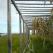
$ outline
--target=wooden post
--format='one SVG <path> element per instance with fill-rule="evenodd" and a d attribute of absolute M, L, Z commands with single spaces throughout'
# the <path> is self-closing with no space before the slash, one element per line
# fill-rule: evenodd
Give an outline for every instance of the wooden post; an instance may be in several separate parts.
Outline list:
<path fill-rule="evenodd" d="M 8 37 L 8 53 L 12 53 L 12 41 L 11 38 L 12 40 L 11 35 L 11 0 L 7 0 L 7 25 Z"/>

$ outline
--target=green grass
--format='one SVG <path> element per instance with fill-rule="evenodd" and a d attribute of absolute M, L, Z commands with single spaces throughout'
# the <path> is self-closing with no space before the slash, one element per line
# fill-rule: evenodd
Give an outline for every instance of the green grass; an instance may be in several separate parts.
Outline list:
<path fill-rule="evenodd" d="M 20 47 L 19 40 L 19 36 L 17 35 L 13 35 L 12 38 L 12 53 L 19 53 L 20 51 Z"/>
<path fill-rule="evenodd" d="M 8 37 L 7 36 L 4 36 L 0 37 L 0 53 L 8 53 Z M 17 35 L 13 35 L 12 38 L 12 53 L 17 53 L 15 52 L 19 53 L 19 45 L 20 47 L 19 40 L 19 36 Z"/>
<path fill-rule="evenodd" d="M 53 42 L 49 39 L 46 38 L 47 37 L 36 36 L 32 36 L 31 39 L 31 46 L 32 44 L 33 53 L 53 53 Z M 45 39 L 45 42 L 44 40 Z"/>
<path fill-rule="evenodd" d="M 35 35 L 32 36 L 31 34 L 30 39 L 30 49 L 32 49 L 32 52 L 29 51 L 29 47 L 26 52 L 27 53 L 53 53 L 53 41 L 52 41 L 49 39 L 45 38 L 45 44 L 43 46 L 44 37 L 39 37 L 41 36 L 37 37 L 39 36 L 33 36 Z M 25 50 L 27 39 L 25 35 L 24 35 L 20 37 L 18 36 L 20 35 L 15 34 L 13 35 L 12 36 L 12 53 L 20 53 L 21 49 L 20 48 L 20 40 L 21 38 L 21 43 L 22 47 L 21 47 L 23 52 L 24 48 Z M 0 37 L 0 53 L 8 53 L 8 37 L 7 36 L 4 36 Z"/>
<path fill-rule="evenodd" d="M 8 53 L 8 45 L 7 40 L 7 36 L 3 36 L 1 37 L 0 38 L 0 53 Z"/>
<path fill-rule="evenodd" d="M 23 51 L 26 46 L 26 37 L 24 35 L 20 37 L 18 36 L 20 35 L 14 34 L 12 36 L 12 53 L 20 53 L 20 49 L 21 51 L 20 46 L 20 41 L 18 40 L 22 39 L 21 40 L 22 49 Z M 7 36 L 4 36 L 0 37 L 0 53 L 8 53 L 8 37 Z"/>

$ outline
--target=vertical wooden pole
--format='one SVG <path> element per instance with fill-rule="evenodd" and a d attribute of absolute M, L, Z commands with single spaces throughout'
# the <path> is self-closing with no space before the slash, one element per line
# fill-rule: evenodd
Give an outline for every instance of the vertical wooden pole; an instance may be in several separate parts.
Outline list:
<path fill-rule="evenodd" d="M 19 13 L 19 23 L 20 35 L 19 40 L 20 38 L 20 53 L 24 53 L 22 51 L 22 39 L 21 41 L 22 33 L 21 22 L 21 15 Z"/>
<path fill-rule="evenodd" d="M 19 15 L 19 23 L 20 35 L 21 37 L 21 15 Z"/>
<path fill-rule="evenodd" d="M 23 22 L 23 35 L 24 33 L 24 20 Z"/>
<path fill-rule="evenodd" d="M 7 0 L 7 25 L 8 37 L 8 53 L 12 53 L 12 43 L 11 40 L 12 42 L 11 37 L 11 0 Z"/>

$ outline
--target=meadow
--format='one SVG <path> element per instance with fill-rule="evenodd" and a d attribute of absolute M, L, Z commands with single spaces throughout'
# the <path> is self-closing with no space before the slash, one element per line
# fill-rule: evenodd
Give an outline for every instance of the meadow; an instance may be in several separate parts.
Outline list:
<path fill-rule="evenodd" d="M 37 36 L 33 35 L 34 36 L 30 36 L 30 39 L 29 48 L 27 48 L 28 50 L 27 49 L 25 53 L 53 53 L 53 41 L 49 40 L 50 39 L 45 38 L 45 43 L 44 41 L 44 37 Z M 19 35 L 14 35 L 16 34 L 12 35 L 12 53 L 20 53 L 20 47 Z M 0 53 L 8 53 L 8 37 L 7 36 L 4 36 L 0 37 Z M 27 43 L 26 39 L 27 40 L 26 36 L 22 36 L 20 39 L 23 40 L 21 42 L 22 46 L 22 50 L 24 50 L 26 46 L 26 41 Z"/>

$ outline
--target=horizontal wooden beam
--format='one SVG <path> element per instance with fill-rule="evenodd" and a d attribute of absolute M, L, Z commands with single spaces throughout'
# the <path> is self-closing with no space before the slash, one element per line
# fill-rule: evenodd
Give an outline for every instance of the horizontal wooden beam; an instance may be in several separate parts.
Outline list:
<path fill-rule="evenodd" d="M 27 16 L 29 15 L 34 16 L 32 15 L 37 16 L 47 16 L 48 15 L 48 16 L 52 14 L 22 14 L 23 15 L 27 15 Z"/>
<path fill-rule="evenodd" d="M 45 0 L 14 0 L 17 1 L 45 1 Z M 46 1 L 50 1 L 51 0 L 47 0 Z"/>
<path fill-rule="evenodd" d="M 37 7 L 39 8 L 33 7 L 35 8 L 31 7 L 33 8 L 30 7 L 28 8 L 18 8 L 21 10 L 30 10 L 28 11 L 32 10 L 36 10 L 34 11 L 39 10 L 52 10 L 53 8 L 51 8 L 39 7 L 41 8 Z"/>
<path fill-rule="evenodd" d="M 51 14 L 51 12 L 20 12 L 23 14 Z"/>
<path fill-rule="evenodd" d="M 46 9 L 32 9 L 30 10 L 20 10 L 20 12 L 51 12 L 51 10 L 49 9 L 44 10 Z"/>
<path fill-rule="evenodd" d="M 42 3 L 43 4 L 39 3 L 40 4 L 36 3 L 16 3 L 16 5 L 53 5 L 53 3 L 51 4 L 52 3 L 48 4 Z"/>

